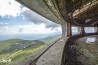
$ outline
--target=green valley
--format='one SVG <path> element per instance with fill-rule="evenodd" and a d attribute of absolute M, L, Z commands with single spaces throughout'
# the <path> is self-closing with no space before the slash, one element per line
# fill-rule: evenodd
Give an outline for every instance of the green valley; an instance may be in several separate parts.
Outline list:
<path fill-rule="evenodd" d="M 51 43 L 52 43 L 61 37 L 60 35 L 55 35 L 57 36 L 50 36 L 42 39 L 34 40 L 28 40 L 16 39 L 12 39 L 1 41 L 0 42 L 0 65 L 6 65 L 17 64 L 18 62 L 22 62 L 21 61 L 26 59 L 30 57 L 31 55 L 39 50 L 40 50 L 44 47 Z"/>
<path fill-rule="evenodd" d="M 39 40 L 44 42 L 47 43 L 52 43 L 58 39 L 62 37 L 61 36 L 59 33 L 58 35 L 46 37 L 47 38 L 39 39 Z"/>
<path fill-rule="evenodd" d="M 37 40 L 29 40 L 15 39 L 9 39 L 11 40 L 0 41 L 0 65 L 9 65 L 11 63 L 15 63 L 27 58 L 29 55 L 43 48 L 46 44 L 44 42 Z"/>

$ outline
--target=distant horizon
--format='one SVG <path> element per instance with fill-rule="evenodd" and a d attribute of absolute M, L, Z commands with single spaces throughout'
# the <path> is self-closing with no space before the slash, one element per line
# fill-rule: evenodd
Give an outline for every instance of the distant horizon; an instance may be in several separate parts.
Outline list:
<path fill-rule="evenodd" d="M 53 22 L 45 18 L 31 10 L 15 1 L 16 0 L 1 0 L 0 3 L 1 8 L 0 6 L 0 12 L 3 12 L 1 13 L 0 14 L 0 40 L 3 40 L 15 38 L 29 39 L 33 39 L 44 38 L 50 36 L 56 35 L 58 34 L 62 34 L 62 32 L 61 25 Z M 76 35 L 77 29 L 76 27 L 72 27 L 73 30 L 72 30 Z M 91 30 L 87 30 L 89 31 L 93 31 L 92 28 Z M 15 10 L 14 12 L 12 11 Z"/>
<path fill-rule="evenodd" d="M 0 41 L 11 39 L 17 39 L 30 40 L 34 40 L 46 38 L 50 36 L 51 36 L 62 35 L 60 34 L 46 34 L 48 35 L 44 34 L 43 35 L 41 34 L 35 34 L 37 35 L 31 34 L 14 34 L 10 35 L 0 35 Z"/>

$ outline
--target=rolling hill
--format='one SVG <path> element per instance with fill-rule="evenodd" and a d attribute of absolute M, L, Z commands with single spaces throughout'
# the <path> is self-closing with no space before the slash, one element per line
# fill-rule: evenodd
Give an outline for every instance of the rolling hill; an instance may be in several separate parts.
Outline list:
<path fill-rule="evenodd" d="M 39 50 L 46 44 L 44 42 L 37 40 L 29 40 L 15 39 L 8 39 L 10 40 L 0 41 L 0 65 L 9 65 L 9 63 L 13 63 L 14 62 L 15 63 L 24 59 L 30 55 L 31 54 L 37 51 L 38 50 Z"/>
<path fill-rule="evenodd" d="M 61 36 L 59 33 L 59 35 L 51 36 L 41 39 L 38 40 L 45 42 L 46 43 L 52 43 L 58 39 L 62 37 Z"/>
<path fill-rule="evenodd" d="M 23 60 L 24 60 L 29 57 L 31 57 L 29 56 L 41 49 L 45 46 L 46 46 L 51 43 L 52 43 L 58 39 L 61 38 L 61 35 L 56 35 L 54 36 L 50 36 L 42 39 L 34 40 L 28 40 L 16 39 L 12 39 L 1 41 L 0 42 L 0 65 L 6 65 L 15 64 L 13 63 L 17 64 L 17 63 L 22 61 Z"/>

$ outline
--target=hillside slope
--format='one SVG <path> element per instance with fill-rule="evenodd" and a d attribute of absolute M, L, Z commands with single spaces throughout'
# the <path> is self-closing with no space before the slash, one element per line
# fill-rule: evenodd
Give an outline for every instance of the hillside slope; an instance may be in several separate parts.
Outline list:
<path fill-rule="evenodd" d="M 38 50 L 39 50 L 46 44 L 44 42 L 37 40 L 29 40 L 15 39 L 8 39 L 10 40 L 0 41 L 0 65 L 9 65 L 9 63 L 16 63 L 24 59 L 26 59 L 26 57 L 27 57 L 31 54 L 37 51 Z"/>
<path fill-rule="evenodd" d="M 52 43 L 58 39 L 61 38 L 61 35 L 56 35 L 54 36 L 50 36 L 43 39 L 39 39 L 39 40 L 44 42 L 47 43 Z"/>

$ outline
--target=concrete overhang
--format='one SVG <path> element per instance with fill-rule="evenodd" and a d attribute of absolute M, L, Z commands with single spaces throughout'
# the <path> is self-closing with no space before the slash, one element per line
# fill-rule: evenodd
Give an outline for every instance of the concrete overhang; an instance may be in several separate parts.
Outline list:
<path fill-rule="evenodd" d="M 60 12 L 57 6 L 55 1 L 51 0 L 15 0 L 24 5 L 33 11 L 34 11 L 39 14 L 48 19 L 56 23 L 61 24 L 65 23 L 65 21 Z"/>

